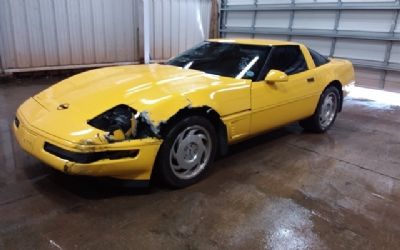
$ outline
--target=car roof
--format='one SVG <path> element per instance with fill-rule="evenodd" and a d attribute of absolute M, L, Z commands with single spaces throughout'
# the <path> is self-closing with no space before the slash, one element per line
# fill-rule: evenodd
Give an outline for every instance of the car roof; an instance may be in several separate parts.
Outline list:
<path fill-rule="evenodd" d="M 247 39 L 237 38 L 239 39 L 233 38 L 226 38 L 222 39 L 208 39 L 207 41 L 213 42 L 230 43 L 242 44 L 259 45 L 273 46 L 282 45 L 300 45 L 299 43 L 286 41 L 277 40 L 261 39 Z"/>

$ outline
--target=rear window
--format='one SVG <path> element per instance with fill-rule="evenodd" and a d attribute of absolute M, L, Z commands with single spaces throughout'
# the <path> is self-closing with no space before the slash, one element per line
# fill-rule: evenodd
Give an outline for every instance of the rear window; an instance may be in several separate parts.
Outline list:
<path fill-rule="evenodd" d="M 310 49 L 309 50 L 309 51 L 314 62 L 316 67 L 318 67 L 328 63 L 329 61 L 330 60 L 326 57 L 320 54 L 314 50 Z"/>
<path fill-rule="evenodd" d="M 269 70 L 279 70 L 289 75 L 292 75 L 303 72 L 307 70 L 307 65 L 303 54 L 300 49 L 298 45 L 282 45 L 280 46 L 275 46 L 269 59 Z"/>

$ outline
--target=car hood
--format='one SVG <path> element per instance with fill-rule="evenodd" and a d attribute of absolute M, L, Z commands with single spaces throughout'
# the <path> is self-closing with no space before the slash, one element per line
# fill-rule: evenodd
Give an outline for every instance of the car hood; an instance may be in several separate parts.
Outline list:
<path fill-rule="evenodd" d="M 62 81 L 37 94 L 34 99 L 47 109 L 53 111 L 59 109 L 60 105 L 68 106 L 68 109 L 87 115 L 89 119 L 119 104 L 127 104 L 138 109 L 156 103 L 158 99 L 167 97 L 171 95 L 183 95 L 189 91 L 207 87 L 216 78 L 199 71 L 183 69 L 179 67 L 164 65 L 153 64 L 151 65 L 139 65 L 112 67 L 94 70 L 79 74 Z"/>
<path fill-rule="evenodd" d="M 35 127 L 43 131 L 74 143 L 79 143 L 86 138 L 93 136 L 100 131 L 88 125 L 87 121 L 119 104 L 126 104 L 140 112 L 156 112 L 167 119 L 181 108 L 191 104 L 189 95 L 197 94 L 203 89 L 202 96 L 224 96 L 227 113 L 236 106 L 226 102 L 238 103 L 238 95 L 234 95 L 223 90 L 231 88 L 238 89 L 238 84 L 247 88 L 246 94 L 240 94 L 246 109 L 249 105 L 249 81 L 212 75 L 199 71 L 167 65 L 150 64 L 152 65 L 138 65 L 111 67 L 88 71 L 74 76 L 60 82 L 39 93 L 20 108 L 23 116 Z M 163 105 L 164 103 L 171 106 Z"/>

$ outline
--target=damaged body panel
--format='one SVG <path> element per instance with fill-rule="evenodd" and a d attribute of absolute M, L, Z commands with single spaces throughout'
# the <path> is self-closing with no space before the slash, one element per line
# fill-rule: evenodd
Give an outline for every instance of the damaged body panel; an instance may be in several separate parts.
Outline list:
<path fill-rule="evenodd" d="M 88 139 L 80 143 L 73 143 L 47 133 L 32 126 L 25 117 L 22 109 L 17 114 L 19 122 L 19 126 L 14 125 L 13 127 L 17 140 L 23 149 L 45 163 L 60 171 L 70 174 L 100 176 L 108 176 L 123 179 L 149 180 L 152 170 L 152 166 L 162 141 L 156 138 L 149 138 L 134 140 L 129 140 L 112 143 L 105 142 Z M 90 140 L 91 144 L 86 142 Z"/>
<path fill-rule="evenodd" d="M 80 144 L 106 144 L 111 142 L 103 137 L 109 132 L 90 125 L 90 121 L 113 108 L 124 105 L 130 107 L 134 113 L 138 113 L 137 125 L 148 130 L 148 134 L 142 134 L 137 138 L 152 137 L 160 137 L 159 132 L 161 124 L 166 122 L 181 109 L 207 106 L 213 109 L 221 116 L 225 116 L 250 109 L 250 81 L 206 74 L 195 70 L 186 70 L 175 66 L 153 64 L 149 65 L 124 66 L 92 70 L 69 78 L 45 90 L 24 103 L 21 108 L 27 110 L 24 114 L 34 127 L 73 143 Z M 61 110 L 56 108 L 61 104 L 68 104 L 68 108 Z M 138 133 L 143 133 L 143 129 L 137 129 Z M 136 137 L 129 137 L 125 139 L 132 139 Z"/>
<path fill-rule="evenodd" d="M 155 158 L 162 141 L 160 127 L 181 110 L 199 107 L 208 107 L 222 116 L 250 109 L 250 81 L 209 75 L 199 71 L 182 69 L 176 66 L 156 65 L 125 66 L 93 70 L 69 78 L 47 89 L 24 102 L 17 111 L 17 117 L 21 124 L 18 128 L 14 125 L 14 130 L 20 144 L 25 150 L 49 165 L 68 174 L 77 174 L 101 176 L 109 176 L 126 179 L 146 180 L 150 178 Z M 128 119 L 126 115 L 116 112 L 118 123 L 108 124 L 106 119 L 98 118 L 115 107 L 124 108 L 132 115 Z M 110 152 L 120 153 L 129 150 L 122 159 L 110 159 Z M 119 136 L 111 133 L 119 130 L 123 131 Z M 128 126 L 123 125 L 132 119 L 136 120 Z M 67 108 L 58 109 L 61 103 Z M 81 153 L 91 154 L 88 156 L 80 156 Z M 77 156 L 80 160 L 72 161 Z M 29 135 L 34 135 L 31 140 Z"/>

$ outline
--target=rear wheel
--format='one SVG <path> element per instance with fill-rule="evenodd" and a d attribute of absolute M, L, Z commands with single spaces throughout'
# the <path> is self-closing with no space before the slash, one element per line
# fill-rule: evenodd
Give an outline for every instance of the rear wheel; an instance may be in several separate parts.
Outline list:
<path fill-rule="evenodd" d="M 217 148 L 216 133 L 214 128 L 210 122 L 205 118 L 200 116 L 192 116 L 184 119 L 173 126 L 165 137 L 157 158 L 157 165 L 160 177 L 168 185 L 177 188 L 182 188 L 190 185 L 200 180 L 206 174 L 210 164 L 213 162 Z"/>
<path fill-rule="evenodd" d="M 322 133 L 326 131 L 331 127 L 335 120 L 340 106 L 340 95 L 338 89 L 332 86 L 326 89 L 322 94 L 319 101 L 317 108 L 313 116 L 299 122 L 302 127 L 307 130 L 313 132 Z"/>

